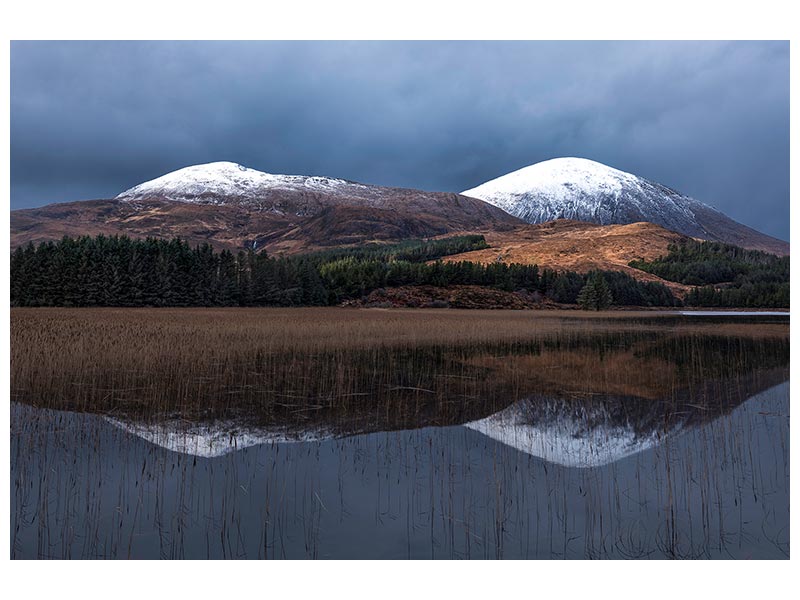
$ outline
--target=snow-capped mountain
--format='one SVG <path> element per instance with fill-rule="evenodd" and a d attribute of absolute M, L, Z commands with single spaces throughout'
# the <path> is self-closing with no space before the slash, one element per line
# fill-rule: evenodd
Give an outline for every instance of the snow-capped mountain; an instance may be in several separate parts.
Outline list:
<path fill-rule="evenodd" d="M 269 174 L 231 162 L 216 162 L 183 168 L 130 188 L 114 198 L 53 204 L 38 208 L 11 211 L 11 247 L 72 236 L 104 234 L 182 238 L 193 244 L 207 241 L 222 249 L 256 248 L 276 252 L 301 252 L 371 241 L 393 241 L 463 232 L 507 232 L 525 225 L 563 218 L 599 224 L 625 224 L 646 221 L 685 235 L 788 255 L 789 245 L 735 222 L 707 205 L 663 186 L 586 159 L 566 158 L 547 161 L 514 172 L 460 194 L 370 185 L 330 177 Z"/>
<path fill-rule="evenodd" d="M 394 241 L 435 236 L 453 232 L 506 230 L 525 223 L 487 202 L 451 193 L 378 186 L 325 177 L 269 174 L 230 162 L 217 162 L 183 168 L 138 185 L 110 199 L 51 204 L 40 208 L 17 210 L 11 213 L 11 246 L 83 235 L 126 235 L 138 237 L 180 237 L 192 244 L 209 242 L 218 247 L 234 250 L 245 248 L 265 249 L 271 252 L 302 252 L 371 241 Z"/>
<path fill-rule="evenodd" d="M 161 198 L 175 201 L 220 204 L 227 202 L 257 202 L 264 199 L 275 191 L 330 193 L 345 196 L 368 197 L 369 186 L 343 180 L 316 176 L 276 175 L 263 172 L 231 162 L 222 161 L 186 167 L 138 185 L 118 195 L 117 199 L 130 201 L 157 198 Z"/>
<path fill-rule="evenodd" d="M 691 237 L 730 243 L 744 247 L 761 249 L 781 254 L 788 254 L 788 244 L 734 221 L 712 207 L 665 186 L 587 159 L 570 157 L 547 160 L 515 171 L 463 192 L 463 195 L 484 200 L 529 223 L 540 223 L 564 218 L 601 224 L 625 224 L 637 222 L 650 222 Z"/>

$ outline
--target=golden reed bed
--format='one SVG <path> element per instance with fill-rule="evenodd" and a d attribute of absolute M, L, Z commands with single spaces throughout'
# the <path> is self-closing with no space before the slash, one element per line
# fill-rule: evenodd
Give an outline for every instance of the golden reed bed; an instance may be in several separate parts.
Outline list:
<path fill-rule="evenodd" d="M 426 410 L 444 403 L 453 410 L 472 401 L 507 403 L 533 392 L 574 394 L 627 393 L 650 399 L 707 377 L 713 366 L 744 373 L 753 356 L 788 351 L 788 323 L 694 320 L 650 312 L 395 310 L 324 308 L 272 309 L 11 309 L 11 398 L 40 406 L 104 412 L 182 413 L 224 413 L 237 409 L 261 412 L 382 406 L 391 411 L 402 402 L 405 410 Z M 697 347 L 710 335 L 723 350 L 712 364 L 683 365 L 681 356 L 705 356 Z"/>

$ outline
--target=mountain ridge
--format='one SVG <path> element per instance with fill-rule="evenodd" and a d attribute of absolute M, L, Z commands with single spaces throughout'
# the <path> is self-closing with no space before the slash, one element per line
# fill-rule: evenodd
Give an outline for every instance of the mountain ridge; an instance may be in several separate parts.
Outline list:
<path fill-rule="evenodd" d="M 366 199 L 375 199 L 375 194 L 370 194 L 370 188 L 399 189 L 382 186 L 373 186 L 343 179 L 321 176 L 289 175 L 265 173 L 230 161 L 219 161 L 185 167 L 137 185 L 117 195 L 114 199 L 130 201 L 159 198 L 173 201 L 218 204 L 227 202 L 238 203 L 249 202 L 258 205 L 273 191 L 330 193 Z"/>
<path fill-rule="evenodd" d="M 11 211 L 11 246 L 59 239 L 65 235 L 127 235 L 135 237 L 181 237 L 193 244 L 207 242 L 220 249 L 238 250 L 246 248 L 291 253 L 376 241 L 396 241 L 409 238 L 432 237 L 466 229 L 506 229 L 522 224 L 521 220 L 490 204 L 453 193 L 376 186 L 332 178 L 267 174 L 232 163 L 221 162 L 185 168 L 133 187 L 114 198 L 51 204 L 44 207 Z"/>
<path fill-rule="evenodd" d="M 736 222 L 711 207 L 667 187 L 586 159 L 560 158 L 525 167 L 460 194 L 378 186 L 329 177 L 270 174 L 227 161 L 195 165 L 179 169 L 125 190 L 114 198 L 61 203 L 11 212 L 11 248 L 28 243 L 56 240 L 66 235 L 128 235 L 134 237 L 180 237 L 193 244 L 207 242 L 220 249 L 264 249 L 272 253 L 297 253 L 370 242 L 389 242 L 412 238 L 435 237 L 464 231 L 494 235 L 518 230 L 522 224 L 564 219 L 603 224 L 648 222 L 689 237 L 715 240 L 779 254 L 789 254 L 789 245 Z"/>
<path fill-rule="evenodd" d="M 588 159 L 572 157 L 563 157 L 540 162 L 509 173 L 462 192 L 463 195 L 484 200 L 529 223 L 537 224 L 562 218 L 604 225 L 649 222 L 691 237 L 734 244 L 746 248 L 761 250 L 784 255 L 789 254 L 789 244 L 737 222 L 712 207 L 663 185 Z"/>

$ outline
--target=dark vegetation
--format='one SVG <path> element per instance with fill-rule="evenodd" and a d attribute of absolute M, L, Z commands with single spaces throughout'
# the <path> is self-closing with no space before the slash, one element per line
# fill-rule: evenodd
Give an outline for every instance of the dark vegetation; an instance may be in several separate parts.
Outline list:
<path fill-rule="evenodd" d="M 593 273 L 579 294 L 577 300 L 578 304 L 585 310 L 592 310 L 599 311 L 607 308 L 613 303 L 613 297 L 607 283 L 602 275 L 598 273 Z"/>
<path fill-rule="evenodd" d="M 760 251 L 747 250 L 734 246 L 716 242 L 702 242 L 690 240 L 684 243 L 670 245 L 668 254 L 653 261 L 632 261 L 629 266 L 657 275 L 663 279 L 688 285 L 697 286 L 685 297 L 685 304 L 692 306 L 733 307 L 789 307 L 789 280 L 790 264 L 788 256 L 781 257 Z"/>
<path fill-rule="evenodd" d="M 305 255 L 319 263 L 326 263 L 345 258 L 368 259 L 386 261 L 397 261 L 420 262 L 438 259 L 450 255 L 484 249 L 489 247 L 483 235 L 465 235 L 433 240 L 408 240 L 391 244 L 372 243 L 354 247 L 338 248 Z"/>
<path fill-rule="evenodd" d="M 443 287 L 461 285 L 481 286 L 509 292 L 524 292 L 540 299 L 573 305 L 592 274 L 541 270 L 535 265 L 437 261 L 441 257 L 485 247 L 483 236 L 463 236 L 427 241 L 409 241 L 391 245 L 371 245 L 296 256 L 276 256 L 251 251 L 234 254 L 229 251 L 215 252 L 208 243 L 191 248 L 184 240 L 142 239 L 100 236 L 74 238 L 17 248 L 11 256 L 11 302 L 13 306 L 312 306 L 333 305 L 365 296 L 374 290 L 404 286 L 426 286 Z M 636 306 L 673 306 L 681 304 L 664 285 L 638 281 L 623 273 L 605 271 L 602 275 L 616 304 Z"/>

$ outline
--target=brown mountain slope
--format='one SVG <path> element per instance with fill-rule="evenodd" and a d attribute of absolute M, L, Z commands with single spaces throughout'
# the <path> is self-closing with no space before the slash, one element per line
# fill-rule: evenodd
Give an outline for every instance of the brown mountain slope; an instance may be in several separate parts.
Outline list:
<path fill-rule="evenodd" d="M 39 208 L 11 211 L 11 247 L 59 239 L 64 236 L 125 234 L 134 237 L 181 237 L 191 244 L 209 242 L 218 249 L 254 248 L 290 253 L 372 241 L 387 241 L 436 236 L 464 230 L 509 230 L 520 224 L 520 220 L 482 201 L 450 193 L 440 193 L 362 185 L 370 191 L 356 196 L 287 190 L 276 190 L 256 201 L 217 203 L 174 201 L 162 198 L 95 200 L 53 204 Z"/>
<path fill-rule="evenodd" d="M 701 206 L 695 209 L 695 214 L 704 227 L 704 235 L 701 239 L 717 240 L 744 248 L 763 251 L 781 256 L 788 256 L 790 252 L 790 247 L 788 242 L 771 237 L 743 224 L 734 221 L 710 207 Z"/>
<path fill-rule="evenodd" d="M 622 271 L 640 280 L 658 282 L 668 286 L 676 294 L 683 295 L 689 290 L 688 286 L 666 281 L 656 276 L 628 266 L 629 261 L 636 259 L 651 260 L 667 253 L 668 245 L 688 238 L 651 223 L 636 223 L 624 225 L 599 225 L 578 221 L 561 219 L 537 225 L 524 225 L 505 231 L 488 232 L 484 235 L 490 248 L 449 256 L 442 260 L 453 261 L 464 260 L 485 263 L 497 262 L 531 264 L 556 270 L 570 270 L 584 273 L 594 269 Z"/>

